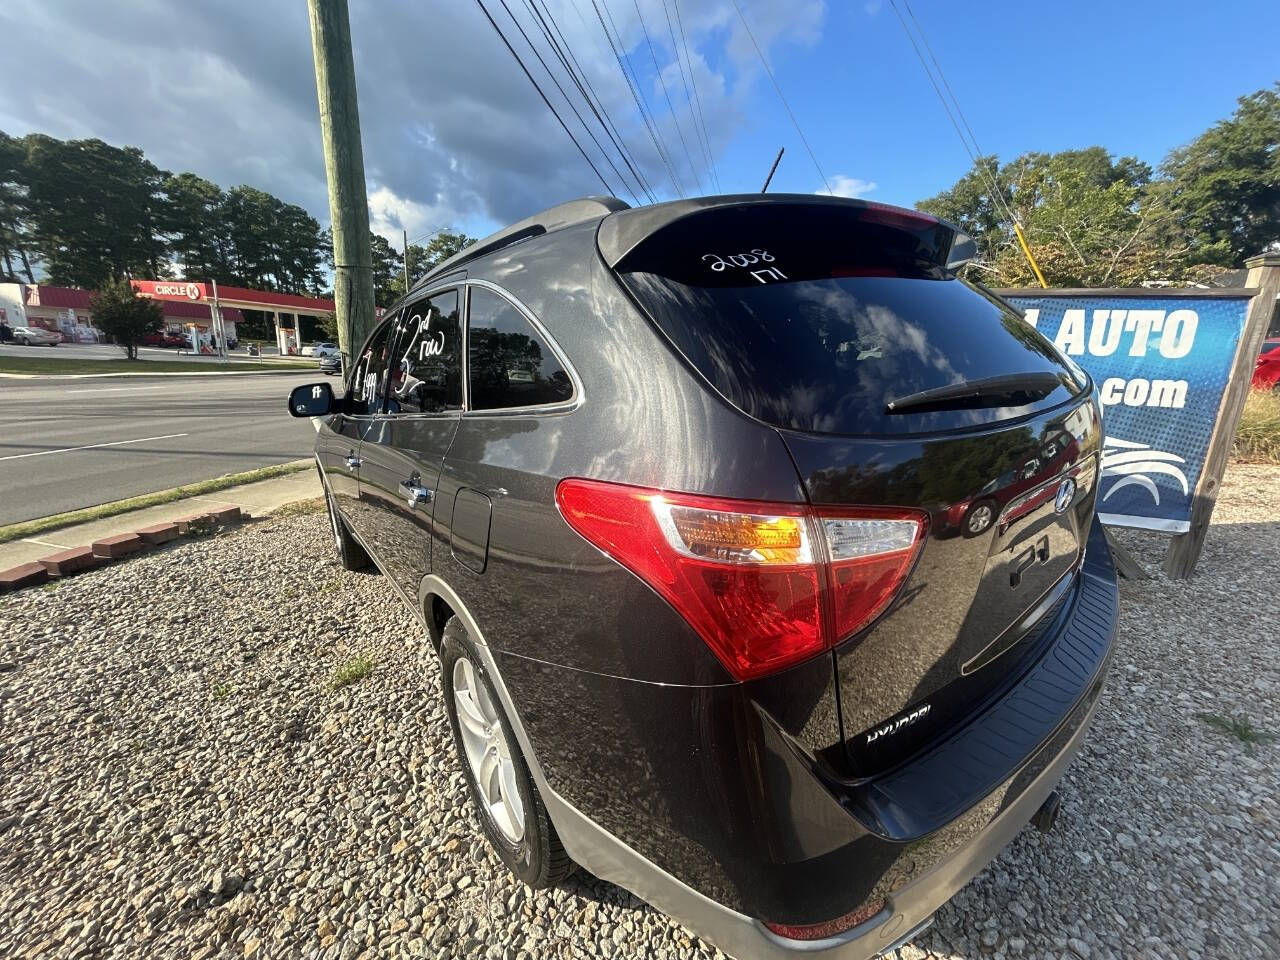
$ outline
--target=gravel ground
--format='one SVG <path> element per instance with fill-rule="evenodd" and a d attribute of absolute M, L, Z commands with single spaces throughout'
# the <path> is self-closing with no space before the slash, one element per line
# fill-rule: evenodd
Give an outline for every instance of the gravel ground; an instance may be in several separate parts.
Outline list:
<path fill-rule="evenodd" d="M 440 706 L 435 657 L 379 577 L 342 572 L 330 558 L 327 522 L 319 513 L 263 520 L 209 542 L 186 543 L 57 585 L 0 600 L 0 957 L 356 957 L 409 956 L 693 958 L 721 955 L 629 894 L 580 872 L 557 890 L 533 894 L 513 883 L 479 837 Z M 1063 780 L 1064 811 L 1053 834 L 1024 830 L 999 859 L 938 914 L 936 925 L 901 957 L 1271 957 L 1280 951 L 1280 744 L 1246 745 L 1196 715 L 1245 716 L 1261 730 L 1280 732 L 1280 660 L 1261 612 L 1275 610 L 1275 573 L 1280 567 L 1280 468 L 1235 466 L 1230 470 L 1196 580 L 1125 583 L 1114 672 L 1089 744 Z M 1164 540 L 1124 533 L 1124 544 L 1156 570 Z M 373 660 L 369 675 L 334 691 L 334 675 L 363 655 Z"/>

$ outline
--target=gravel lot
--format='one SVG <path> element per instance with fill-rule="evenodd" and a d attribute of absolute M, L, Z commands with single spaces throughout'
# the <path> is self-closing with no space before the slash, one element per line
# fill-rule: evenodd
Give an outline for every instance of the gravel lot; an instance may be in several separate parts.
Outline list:
<path fill-rule="evenodd" d="M 611 885 L 579 873 L 559 889 L 534 895 L 511 882 L 478 836 L 440 706 L 434 656 L 379 577 L 341 572 L 329 555 L 327 522 L 321 514 L 298 514 L 255 523 L 211 541 L 190 543 L 0 601 L 0 957 L 356 957 L 409 956 L 690 958 L 720 955 L 677 925 Z M 1196 715 L 1245 716 L 1263 731 L 1280 732 L 1280 659 L 1275 648 L 1275 575 L 1280 568 L 1280 468 L 1236 465 L 1229 474 L 1196 580 L 1124 583 L 1119 648 L 1109 688 L 1088 747 L 1063 780 L 1064 814 L 1052 835 L 1025 830 L 1001 857 L 939 914 L 934 929 L 900 952 L 905 957 L 1270 957 L 1280 943 L 1280 744 L 1246 745 Z M 1156 570 L 1164 540 L 1127 533 L 1120 539 Z M 369 676 L 333 691 L 334 674 L 361 654 L 374 662 Z"/>

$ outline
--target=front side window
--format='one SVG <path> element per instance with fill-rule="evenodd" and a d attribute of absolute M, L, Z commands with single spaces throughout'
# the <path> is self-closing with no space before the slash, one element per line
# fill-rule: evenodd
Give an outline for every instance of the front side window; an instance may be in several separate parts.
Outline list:
<path fill-rule="evenodd" d="M 352 415 L 372 415 L 381 412 L 381 403 L 383 398 L 391 335 L 394 318 L 389 318 L 376 330 L 355 364 L 348 390 L 348 412 Z"/>
<path fill-rule="evenodd" d="M 393 413 L 437 413 L 460 409 L 462 404 L 461 331 L 458 289 L 438 293 L 405 309 L 395 350 L 396 360 L 391 372 L 390 408 Z"/>
<path fill-rule="evenodd" d="M 468 353 L 471 410 L 491 410 L 542 405 L 564 402 L 572 398 L 573 386 L 569 375 L 556 355 L 527 319 L 507 300 L 486 288 L 472 287 L 469 314 Z"/>

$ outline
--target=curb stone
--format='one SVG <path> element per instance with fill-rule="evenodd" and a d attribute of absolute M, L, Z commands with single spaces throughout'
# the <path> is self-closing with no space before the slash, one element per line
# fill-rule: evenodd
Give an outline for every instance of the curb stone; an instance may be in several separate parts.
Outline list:
<path fill-rule="evenodd" d="M 216 508 L 166 523 L 153 524 L 134 531 L 103 538 L 88 546 L 64 550 L 39 559 L 0 571 L 0 594 L 44 584 L 52 578 L 56 580 L 149 550 L 188 535 L 198 535 L 222 530 L 251 517 L 235 505 Z"/>

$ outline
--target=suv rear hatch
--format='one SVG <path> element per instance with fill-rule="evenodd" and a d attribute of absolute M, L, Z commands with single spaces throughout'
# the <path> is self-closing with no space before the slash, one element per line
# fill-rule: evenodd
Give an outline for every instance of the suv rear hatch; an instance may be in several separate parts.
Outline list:
<path fill-rule="evenodd" d="M 907 508 L 928 516 L 924 546 L 891 605 L 871 623 L 835 640 L 834 659 L 846 756 L 853 776 L 873 776 L 906 759 L 973 715 L 1021 674 L 1061 613 L 1092 522 L 1101 425 L 1085 375 L 1003 301 L 952 274 L 947 262 L 966 240 L 949 225 L 921 214 L 872 204 L 791 197 L 708 202 L 631 240 L 621 213 L 603 222 L 600 248 L 625 285 L 676 350 L 728 402 L 783 434 L 813 505 L 851 509 Z"/>

